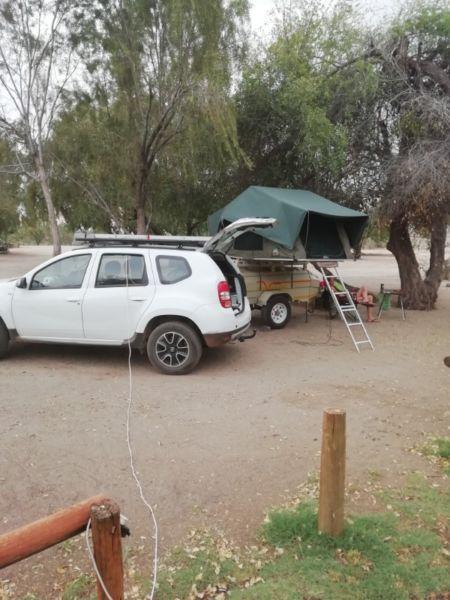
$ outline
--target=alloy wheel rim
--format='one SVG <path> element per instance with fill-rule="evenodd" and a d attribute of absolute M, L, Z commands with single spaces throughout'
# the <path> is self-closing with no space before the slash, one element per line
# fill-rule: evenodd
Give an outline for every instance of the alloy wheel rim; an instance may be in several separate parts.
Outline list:
<path fill-rule="evenodd" d="M 156 355 L 159 361 L 166 366 L 171 367 L 179 367 L 186 363 L 189 357 L 189 342 L 183 335 L 178 332 L 171 331 L 163 334 L 156 340 Z"/>

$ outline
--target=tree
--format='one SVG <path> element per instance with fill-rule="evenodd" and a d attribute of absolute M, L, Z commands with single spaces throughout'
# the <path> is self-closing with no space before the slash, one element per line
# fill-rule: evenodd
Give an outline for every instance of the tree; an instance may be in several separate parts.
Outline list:
<path fill-rule="evenodd" d="M 73 229 L 94 227 L 101 230 L 130 231 L 135 228 L 134 199 L 132 195 L 132 177 L 135 167 L 128 143 L 128 135 L 125 116 L 125 108 L 121 102 L 117 101 L 108 106 L 92 103 L 89 96 L 83 95 L 67 105 L 56 123 L 49 150 L 53 159 L 52 182 L 56 204 L 67 224 Z"/>
<path fill-rule="evenodd" d="M 409 6 L 406 17 L 399 18 L 375 54 L 379 67 L 380 85 L 379 124 L 384 136 L 385 158 L 383 166 L 384 176 L 384 190 L 381 206 L 385 219 L 389 224 L 389 238 L 387 246 L 397 260 L 405 304 L 412 309 L 429 309 L 434 307 L 442 277 L 450 202 L 450 11 L 446 4 L 433 3 L 429 5 Z M 430 260 L 428 269 L 422 278 L 411 240 L 412 229 L 430 237 Z"/>
<path fill-rule="evenodd" d="M 222 135 L 216 131 L 213 125 L 198 114 L 198 119 L 193 115 L 188 119 L 189 127 L 174 142 L 159 163 L 153 182 L 157 199 L 154 204 L 154 215 L 159 227 L 163 230 L 189 235 L 197 233 L 206 233 L 206 223 L 208 215 L 224 205 L 230 198 L 230 179 L 240 162 L 229 153 Z M 196 112 L 196 107 L 192 106 L 190 110 Z"/>
<path fill-rule="evenodd" d="M 60 253 L 61 247 L 56 213 L 49 181 L 50 162 L 47 155 L 47 146 L 55 118 L 58 112 L 64 90 L 73 73 L 73 63 L 65 51 L 67 47 L 63 34 L 70 6 L 61 0 L 22 0 L 18 2 L 9 1 L 2 3 L 0 11 L 0 33 L 2 40 L 0 47 L 0 92 L 4 99 L 0 112 L 0 126 L 17 148 L 17 162 L 24 174 L 39 183 L 45 199 L 52 236 L 54 254 Z M 20 153 L 26 154 L 26 161 L 21 161 Z"/>
<path fill-rule="evenodd" d="M 0 138 L 0 240 L 6 239 L 9 234 L 16 230 L 19 222 L 18 201 L 20 192 L 19 187 L 20 183 L 16 173 L 16 160 L 6 139 Z"/>
<path fill-rule="evenodd" d="M 76 13 L 77 33 L 73 40 L 94 76 L 95 101 L 107 109 L 121 107 L 122 144 L 130 163 L 130 191 L 133 197 L 137 232 L 143 233 L 152 228 L 154 201 L 153 175 L 168 148 L 189 126 L 190 106 L 195 105 L 201 111 L 200 118 L 209 121 L 224 138 L 228 152 L 238 153 L 234 123 L 234 115 L 228 103 L 222 100 L 228 97 L 234 63 L 242 49 L 239 27 L 247 12 L 246 0 L 228 3 L 222 0 L 117 0 L 113 2 L 99 0 L 95 3 L 89 3 Z"/>
<path fill-rule="evenodd" d="M 354 12 L 345 4 L 339 4 L 331 11 L 325 4 L 309 3 L 286 3 L 280 21 L 276 24 L 273 40 L 266 49 L 259 50 L 245 70 L 237 96 L 239 142 L 249 158 L 251 164 L 240 172 L 240 188 L 253 183 L 286 187 L 306 188 L 344 202 L 358 205 L 362 203 L 361 193 L 353 200 L 352 186 L 344 185 L 346 179 L 356 181 L 349 167 L 349 150 L 353 136 L 354 114 L 360 110 L 362 96 L 372 94 L 376 83 L 371 67 L 362 60 L 351 70 L 345 72 L 335 69 L 338 64 L 346 61 L 361 49 L 362 42 Z"/>
<path fill-rule="evenodd" d="M 450 11 L 447 4 L 438 1 L 428 4 L 409 4 L 386 31 L 361 38 L 348 55 L 342 54 L 328 77 L 334 86 L 332 106 L 338 108 L 337 112 L 333 110 L 331 118 L 346 125 L 348 143 L 346 165 L 342 173 L 341 189 L 358 189 L 366 207 L 375 207 L 377 215 L 389 229 L 388 247 L 397 260 L 405 305 L 411 309 L 426 309 L 434 307 L 441 279 L 448 217 L 450 206 L 450 42 Z M 414 252 L 411 236 L 413 230 L 428 237 L 430 242 L 430 264 L 423 278 Z M 370 86 L 357 92 L 355 73 L 366 72 Z"/>

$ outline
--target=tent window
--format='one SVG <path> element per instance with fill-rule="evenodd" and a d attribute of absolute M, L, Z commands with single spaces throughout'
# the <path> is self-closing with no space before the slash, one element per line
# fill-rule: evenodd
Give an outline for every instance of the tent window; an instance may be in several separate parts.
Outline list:
<path fill-rule="evenodd" d="M 259 235 L 251 231 L 247 231 L 236 238 L 234 242 L 234 250 L 255 251 L 263 251 L 263 238 Z"/>

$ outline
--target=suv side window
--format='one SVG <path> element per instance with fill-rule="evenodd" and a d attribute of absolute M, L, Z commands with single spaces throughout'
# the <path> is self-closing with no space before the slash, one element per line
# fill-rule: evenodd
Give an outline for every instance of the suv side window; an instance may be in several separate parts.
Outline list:
<path fill-rule="evenodd" d="M 144 286 L 148 285 L 148 279 L 144 256 L 133 254 L 103 254 L 101 258 L 96 280 L 96 287 L 138 286 Z"/>
<path fill-rule="evenodd" d="M 165 256 L 161 255 L 156 257 L 156 261 L 159 278 L 162 284 L 174 284 L 190 277 L 192 273 L 191 267 L 188 262 L 184 257 L 172 256 Z"/>
<path fill-rule="evenodd" d="M 91 254 L 79 254 L 79 255 L 63 258 L 43 268 L 34 275 L 30 285 L 30 290 L 59 289 L 74 289 L 81 288 L 86 271 L 91 258 Z"/>

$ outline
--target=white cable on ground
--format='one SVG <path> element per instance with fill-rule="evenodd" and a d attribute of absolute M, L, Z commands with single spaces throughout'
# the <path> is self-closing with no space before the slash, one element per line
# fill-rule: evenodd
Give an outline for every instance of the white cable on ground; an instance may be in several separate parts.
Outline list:
<path fill-rule="evenodd" d="M 134 466 L 134 461 L 131 440 L 131 435 L 130 418 L 132 402 L 132 381 L 131 358 L 131 344 L 128 340 L 129 354 L 128 358 L 129 374 L 129 394 L 127 412 L 127 420 L 126 424 L 127 436 L 127 442 L 130 460 L 131 471 L 140 495 L 142 501 L 150 513 L 153 521 L 154 529 L 154 551 L 153 570 L 152 589 L 148 596 L 149 600 L 153 600 L 156 589 L 157 580 L 158 558 L 158 526 L 152 505 L 147 500 L 144 494 L 142 486 Z"/>
<path fill-rule="evenodd" d="M 158 557 L 158 526 L 153 508 L 144 495 L 143 488 L 135 469 L 133 452 L 131 438 L 131 429 L 130 422 L 133 394 L 132 368 L 131 363 L 132 350 L 129 334 L 128 336 L 128 360 L 129 382 L 129 387 L 127 411 L 126 424 L 126 434 L 128 450 L 129 454 L 131 471 L 140 495 L 141 500 L 148 510 L 152 519 L 154 527 L 154 550 L 153 569 L 152 588 L 147 597 L 149 600 L 153 600 L 156 589 L 157 581 Z M 128 329 L 128 333 L 131 331 L 129 309 L 129 287 L 128 283 L 129 279 L 129 256 L 126 260 L 126 285 L 127 291 L 126 314 Z"/>
<path fill-rule="evenodd" d="M 129 380 L 128 399 L 126 421 L 126 436 L 129 455 L 131 472 L 139 492 L 140 498 L 150 513 L 154 527 L 154 554 L 153 567 L 152 588 L 147 597 L 149 600 L 153 600 L 156 589 L 157 581 L 158 559 L 158 526 L 152 505 L 148 502 L 144 494 L 142 485 L 134 466 L 134 459 L 131 438 L 131 431 L 130 420 L 131 414 L 133 389 L 131 359 L 132 351 L 130 339 L 128 335 L 128 364 Z M 109 593 L 100 574 L 91 548 L 89 542 L 89 538 L 88 534 L 91 523 L 91 519 L 89 517 L 85 533 L 86 545 L 95 573 L 108 600 L 114 600 Z M 126 304 L 126 315 L 128 330 L 130 332 L 129 303 L 129 287 L 128 283 L 129 277 L 128 265 L 129 261 L 127 256 L 126 261 L 126 287 L 127 291 Z"/>

